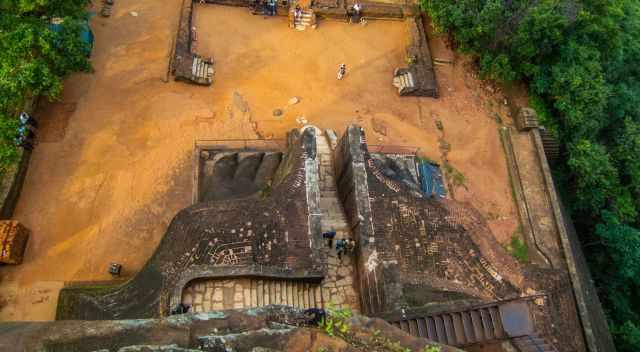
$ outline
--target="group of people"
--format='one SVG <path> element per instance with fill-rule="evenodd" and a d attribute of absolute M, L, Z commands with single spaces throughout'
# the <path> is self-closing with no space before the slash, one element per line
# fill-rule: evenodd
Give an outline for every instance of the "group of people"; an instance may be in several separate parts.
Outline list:
<path fill-rule="evenodd" d="M 336 254 L 341 261 L 343 254 L 351 254 L 354 252 L 356 244 L 354 240 L 349 238 L 344 239 L 337 239 L 335 246 Z M 336 235 L 336 231 L 332 230 L 323 233 L 322 236 L 327 242 L 328 248 L 333 248 L 333 242 Z"/>
<path fill-rule="evenodd" d="M 255 5 L 256 12 L 254 13 L 259 13 L 259 9 L 262 8 L 262 14 L 268 16 L 276 16 L 277 14 L 277 0 L 256 0 Z"/>
<path fill-rule="evenodd" d="M 32 116 L 25 112 L 22 112 L 19 117 L 19 123 L 18 134 L 15 140 L 16 145 L 26 150 L 32 150 L 33 148 L 35 136 L 35 132 L 38 126 L 38 123 Z"/>

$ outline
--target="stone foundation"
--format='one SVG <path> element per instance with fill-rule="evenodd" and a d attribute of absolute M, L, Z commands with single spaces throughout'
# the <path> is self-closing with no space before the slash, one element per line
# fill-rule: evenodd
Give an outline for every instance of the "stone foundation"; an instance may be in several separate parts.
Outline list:
<path fill-rule="evenodd" d="M 431 55 L 423 24 L 422 18 L 418 16 L 409 21 L 411 37 L 411 43 L 407 49 L 407 57 L 410 65 L 406 68 L 397 68 L 394 73 L 393 84 L 398 90 L 399 95 L 404 96 L 415 96 L 438 97 L 437 86 Z"/>

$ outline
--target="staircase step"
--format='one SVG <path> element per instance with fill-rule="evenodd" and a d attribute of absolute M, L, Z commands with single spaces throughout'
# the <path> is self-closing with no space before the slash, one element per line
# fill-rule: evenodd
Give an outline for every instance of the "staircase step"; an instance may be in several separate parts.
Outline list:
<path fill-rule="evenodd" d="M 464 330 L 465 336 L 468 342 L 470 343 L 474 343 L 478 341 L 475 336 L 475 332 L 471 318 L 471 316 L 469 312 L 462 312 L 461 315 Z"/>
<path fill-rule="evenodd" d="M 257 297 L 258 307 L 261 307 L 265 305 L 264 300 L 264 284 L 262 280 L 258 280 L 256 285 L 257 289 Z"/>
<path fill-rule="evenodd" d="M 427 334 L 429 339 L 435 341 L 437 340 L 437 332 L 436 328 L 435 321 L 432 317 L 428 317 L 426 318 L 427 328 Z"/>
<path fill-rule="evenodd" d="M 446 335 L 444 324 L 444 322 L 442 316 L 435 316 L 434 318 L 436 329 L 436 333 L 437 341 L 441 343 L 447 344 Z"/>
<path fill-rule="evenodd" d="M 486 309 L 480 309 L 480 313 L 484 331 L 485 339 L 490 340 L 494 339 L 495 338 L 494 333 L 494 329 L 488 309 L 484 308 Z"/>
<path fill-rule="evenodd" d="M 497 339 L 501 339 L 506 337 L 506 334 L 502 325 L 502 323 L 498 307 L 490 307 L 489 310 L 494 329 L 495 336 Z"/>
<path fill-rule="evenodd" d="M 444 326 L 445 330 L 445 334 L 447 342 L 447 344 L 452 345 L 456 345 L 456 338 L 454 330 L 454 328 L 451 316 L 449 314 L 445 314 L 441 317 L 443 317 Z"/>
<path fill-rule="evenodd" d="M 413 78 L 413 74 L 412 76 L 411 72 L 407 72 L 405 75 L 407 78 L 407 82 L 409 87 L 415 87 L 415 84 Z"/>
<path fill-rule="evenodd" d="M 460 313 L 453 313 L 451 314 L 453 326 L 456 337 L 456 340 L 458 344 L 464 344 L 467 342 L 463 325 L 461 315 Z"/>
<path fill-rule="evenodd" d="M 418 336 L 421 337 L 427 337 L 427 327 L 426 322 L 424 318 L 419 318 L 417 319 L 416 319 L 418 330 Z"/>
<path fill-rule="evenodd" d="M 478 312 L 474 310 L 470 312 L 471 320 L 474 332 L 474 336 L 476 337 L 476 341 L 479 342 L 484 341 L 485 339 L 482 325 L 482 321 L 479 312 Z"/>
<path fill-rule="evenodd" d="M 409 334 L 415 336 L 419 336 L 417 322 L 415 319 L 412 319 L 408 321 Z"/>

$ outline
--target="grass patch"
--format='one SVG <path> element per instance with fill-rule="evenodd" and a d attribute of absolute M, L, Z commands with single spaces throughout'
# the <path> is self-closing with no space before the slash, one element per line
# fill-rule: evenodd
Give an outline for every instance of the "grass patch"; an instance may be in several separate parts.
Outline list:
<path fill-rule="evenodd" d="M 522 263 L 529 263 L 529 258 L 528 247 L 526 243 L 522 239 L 521 232 L 520 228 L 512 235 L 511 240 L 506 246 L 507 251 L 517 260 Z"/>
<path fill-rule="evenodd" d="M 56 320 L 62 320 L 69 319 L 74 316 L 74 312 L 76 308 L 80 307 L 81 304 L 78 302 L 77 297 L 81 295 L 87 295 L 93 297 L 99 297 L 114 291 L 123 283 L 121 282 L 117 283 L 109 284 L 96 284 L 84 286 L 72 286 L 63 288 L 59 293 L 58 304 L 56 308 Z"/>
<path fill-rule="evenodd" d="M 453 186 L 457 187 L 461 186 L 467 189 L 466 184 L 465 186 L 466 181 L 466 177 L 458 170 L 448 163 L 445 163 L 444 167 L 445 173 L 447 177 L 450 181 Z"/>

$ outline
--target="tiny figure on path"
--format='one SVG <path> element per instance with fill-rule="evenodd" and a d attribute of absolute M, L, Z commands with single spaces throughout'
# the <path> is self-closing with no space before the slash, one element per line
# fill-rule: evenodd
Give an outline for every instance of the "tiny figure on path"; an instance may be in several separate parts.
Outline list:
<path fill-rule="evenodd" d="M 31 126 L 34 128 L 38 128 L 38 122 L 29 114 L 25 112 L 21 112 L 19 118 L 20 122 L 22 126 Z"/>
<path fill-rule="evenodd" d="M 355 247 L 355 241 L 352 239 L 346 239 L 345 242 L 345 252 L 346 254 L 350 254 L 354 253 Z"/>
<path fill-rule="evenodd" d="M 268 2 L 269 15 L 271 16 L 275 16 L 277 13 L 277 4 L 276 0 L 267 0 Z"/>
<path fill-rule="evenodd" d="M 343 239 L 340 239 L 336 240 L 336 253 L 339 259 L 342 260 L 342 255 L 344 254 L 346 246 L 346 241 Z"/>
<path fill-rule="evenodd" d="M 191 306 L 180 303 L 171 311 L 171 315 L 182 314 L 184 314 L 188 312 Z"/>
<path fill-rule="evenodd" d="M 25 150 L 33 150 L 33 141 L 32 139 L 28 139 L 22 136 L 21 136 L 14 138 L 15 145 L 24 149 Z"/>
<path fill-rule="evenodd" d="M 310 309 L 306 309 L 303 313 L 305 318 L 306 324 L 313 326 L 316 326 L 325 319 L 327 313 L 323 310 L 325 309 L 317 308 L 308 308 Z"/>
<path fill-rule="evenodd" d="M 324 239 L 327 239 L 327 243 L 329 248 L 331 248 L 333 243 L 333 239 L 334 239 L 336 235 L 336 231 L 335 230 L 331 230 L 331 231 L 324 232 L 322 235 Z"/>
<path fill-rule="evenodd" d="M 302 15 L 302 10 L 299 5 L 296 5 L 294 12 L 294 18 L 297 20 L 301 19 Z"/>
<path fill-rule="evenodd" d="M 362 19 L 361 14 L 361 6 L 360 4 L 356 2 L 352 7 L 351 15 L 350 20 L 351 23 L 359 23 L 361 20 Z"/>
<path fill-rule="evenodd" d="M 339 70 L 337 76 L 338 80 L 342 80 L 344 76 L 346 73 L 346 66 L 344 63 L 340 65 Z"/>

